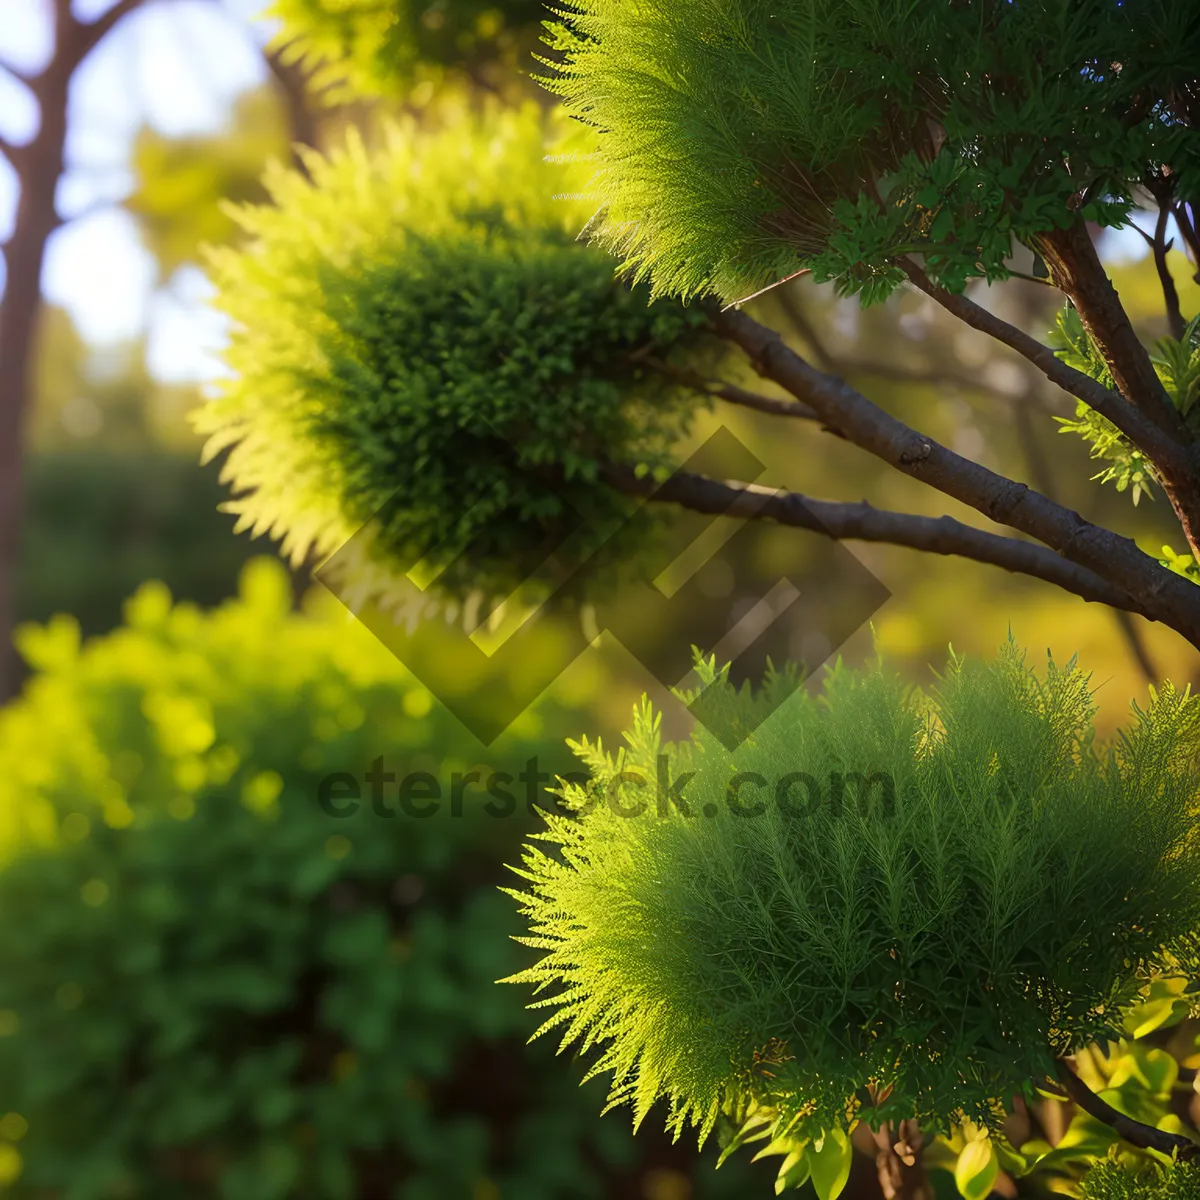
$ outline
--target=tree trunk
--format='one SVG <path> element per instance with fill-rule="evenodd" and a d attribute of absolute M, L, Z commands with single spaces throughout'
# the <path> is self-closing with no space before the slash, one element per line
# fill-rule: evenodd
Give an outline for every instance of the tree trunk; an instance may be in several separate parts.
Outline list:
<path fill-rule="evenodd" d="M 0 703 L 10 698 L 19 687 L 20 665 L 12 644 L 12 632 L 15 625 L 23 500 L 22 459 L 26 417 L 32 393 L 34 357 L 42 307 L 41 276 L 47 243 L 58 224 L 54 195 L 63 166 L 68 88 L 72 69 L 58 53 L 45 72 L 30 83 L 40 109 L 40 126 L 34 141 L 10 153 L 20 188 L 13 231 L 4 248 L 6 279 L 0 306 Z"/>

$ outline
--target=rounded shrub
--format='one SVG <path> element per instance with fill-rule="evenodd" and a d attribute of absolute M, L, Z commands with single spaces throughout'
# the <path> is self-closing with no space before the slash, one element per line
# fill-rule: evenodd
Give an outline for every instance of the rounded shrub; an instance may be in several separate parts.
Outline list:
<path fill-rule="evenodd" d="M 340 606 L 293 615 L 289 579 L 278 563 L 258 560 L 247 569 L 239 598 L 209 613 L 172 602 L 161 585 L 146 585 L 129 604 L 127 626 L 83 645 L 68 618 L 22 632 L 22 647 L 38 671 L 0 721 L 0 1183 L 19 1200 L 112 1200 L 119 1197 L 273 1200 L 602 1196 L 636 1195 L 649 1171 L 713 1175 L 665 1144 L 638 1146 L 622 1124 L 598 1123 L 586 1089 L 523 1044 L 533 1026 L 516 993 L 493 982 L 519 965 L 516 916 L 496 886 L 523 830 L 530 828 L 528 780 L 509 779 L 510 804 L 472 783 L 455 803 L 453 772 L 470 775 L 481 749 Z M 548 750 L 555 714 L 544 707 L 489 749 L 484 772 L 563 769 Z M 430 779 L 410 813 L 400 803 L 400 780 L 426 771 L 441 790 L 440 808 L 426 816 Z M 369 772 L 383 771 L 378 799 Z"/>
<path fill-rule="evenodd" d="M 697 0 L 685 7 L 614 0 L 571 0 L 551 41 L 565 60 L 549 81 L 571 112 L 600 131 L 594 202 L 606 206 L 601 236 L 664 293 L 718 292 L 730 301 L 806 267 L 869 300 L 884 296 L 906 278 L 897 260 L 919 253 L 932 277 L 956 291 L 971 277 L 1004 278 L 1012 244 L 1084 219 L 1122 223 L 1144 178 L 1172 176 L 1185 197 L 1200 189 L 1200 132 L 1178 96 L 1191 93 L 1200 46 L 1200 23 L 1195 8 L 1165 0 L 934 4 L 873 0 L 782 0 L 774 4 Z"/>
<path fill-rule="evenodd" d="M 280 167 L 267 178 L 274 204 L 240 211 L 247 247 L 213 255 L 220 305 L 235 322 L 227 361 L 234 375 L 197 415 L 212 454 L 230 447 L 224 475 L 239 493 L 229 506 L 248 527 L 280 537 L 293 560 L 332 554 L 370 521 L 371 549 L 357 582 L 369 592 L 370 563 L 406 570 L 423 561 L 450 595 L 474 589 L 508 595 L 545 559 L 547 541 L 565 536 L 574 521 L 599 530 L 625 515 L 619 495 L 601 478 L 605 459 L 649 471 L 660 465 L 691 411 L 643 360 L 704 339 L 702 313 L 672 302 L 649 304 L 646 292 L 615 280 L 611 260 L 574 240 L 588 214 L 579 201 L 554 197 L 581 182 L 579 162 L 544 162 L 548 147 L 562 138 L 534 106 L 452 121 L 436 132 L 397 126 L 383 150 L 369 155 L 355 139 L 327 159 L 309 158 L 310 180 Z"/>
<path fill-rule="evenodd" d="M 675 1132 L 694 1122 L 703 1140 L 718 1124 L 732 1140 L 763 1140 L 787 1155 L 783 1176 L 793 1184 L 813 1176 L 824 1199 L 844 1183 L 853 1124 L 915 1119 L 931 1135 L 967 1121 L 997 1133 L 1007 1104 L 1056 1070 L 1056 1059 L 1091 1041 L 1121 1036 L 1121 1014 L 1154 976 L 1196 976 L 1200 902 L 1200 845 L 1194 819 L 1200 797 L 1200 699 L 1165 686 L 1110 747 L 1094 743 L 1089 679 L 1073 663 L 1035 673 L 1011 644 L 991 663 L 952 661 L 929 695 L 908 688 L 885 670 L 832 670 L 818 699 L 774 677 L 757 698 L 726 688 L 729 720 L 758 704 L 777 711 L 732 755 L 701 729 L 691 744 L 662 745 L 659 718 L 645 706 L 617 756 L 585 741 L 578 748 L 593 778 L 567 792 L 575 813 L 548 815 L 550 849 L 527 848 L 518 896 L 541 957 L 513 980 L 536 985 L 564 1046 L 598 1050 L 594 1070 L 613 1073 L 612 1103 L 631 1103 L 637 1124 L 665 1096 Z"/>

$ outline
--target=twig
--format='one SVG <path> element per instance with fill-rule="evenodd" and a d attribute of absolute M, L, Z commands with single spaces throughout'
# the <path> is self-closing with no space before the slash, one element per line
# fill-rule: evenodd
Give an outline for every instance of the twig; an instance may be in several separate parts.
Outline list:
<path fill-rule="evenodd" d="M 708 379 L 696 372 L 676 367 L 653 357 L 643 356 L 639 361 L 652 370 L 677 381 L 694 391 L 744 407 L 766 413 L 811 421 L 820 421 L 819 417 L 811 407 L 794 400 L 763 395 L 724 381 Z"/>
<path fill-rule="evenodd" d="M 1189 216 L 1186 202 L 1181 201 L 1172 206 L 1172 211 L 1186 247 L 1190 252 L 1192 264 L 1197 269 L 1193 277 L 1196 282 L 1200 282 L 1200 240 L 1193 222 Z"/>
<path fill-rule="evenodd" d="M 1158 683 L 1158 674 L 1145 642 L 1128 612 L 1117 608 L 1114 612 L 1114 617 L 1125 641 L 1146 681 L 1153 685 Z"/>
<path fill-rule="evenodd" d="M 1083 1111 L 1112 1128 L 1129 1143 L 1143 1149 L 1153 1149 L 1170 1156 L 1186 1159 L 1200 1153 L 1200 1145 L 1185 1136 L 1164 1131 L 1135 1120 L 1119 1112 L 1091 1090 L 1064 1060 L 1059 1060 L 1059 1077 L 1069 1096 Z"/>
<path fill-rule="evenodd" d="M 110 8 L 91 22 L 80 22 L 71 11 L 69 1 L 55 0 L 56 32 L 56 48 L 51 67 L 70 74 L 107 35 L 121 19 L 138 9 L 146 6 L 149 0 L 119 0 Z M 43 76 L 34 81 L 35 90 Z"/>
<path fill-rule="evenodd" d="M 956 388 L 993 397 L 1007 405 L 1012 405 L 1013 395 L 989 384 L 978 376 L 942 369 L 925 369 L 834 354 L 824 343 L 800 306 L 790 294 L 782 291 L 776 299 L 784 314 L 811 351 L 814 360 L 821 369 L 844 377 L 865 375 L 903 384 Z"/>
<path fill-rule="evenodd" d="M 1186 323 L 1182 313 L 1178 291 L 1167 262 L 1167 253 L 1173 243 L 1166 240 L 1167 223 L 1171 213 L 1169 206 L 1165 204 L 1160 206 L 1154 235 L 1150 242 L 1156 269 L 1163 293 L 1169 330 L 1172 338 L 1182 339 L 1186 327 Z"/>

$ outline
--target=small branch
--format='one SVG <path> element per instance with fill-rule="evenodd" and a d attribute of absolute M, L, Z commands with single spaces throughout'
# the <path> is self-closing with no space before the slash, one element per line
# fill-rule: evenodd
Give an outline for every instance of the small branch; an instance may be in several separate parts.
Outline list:
<path fill-rule="evenodd" d="M 1179 444 L 1154 421 L 1134 407 L 1125 398 L 1063 362 L 1051 348 L 962 295 L 952 294 L 934 284 L 921 268 L 905 261 L 901 265 L 914 285 L 963 322 L 1013 349 L 1039 370 L 1048 380 L 1108 419 L 1156 464 L 1174 463 L 1179 471 L 1187 471 Z"/>
<path fill-rule="evenodd" d="M 17 160 L 21 148 L 15 145 L 2 135 L 0 135 L 0 154 L 7 158 L 16 171 L 17 168 Z"/>
<path fill-rule="evenodd" d="M 774 415 L 780 415 L 802 420 L 819 421 L 817 414 L 808 406 L 793 400 L 767 396 L 720 380 L 710 380 L 695 372 L 675 367 L 658 359 L 643 356 L 639 362 L 656 372 L 674 379 L 694 391 L 720 399 L 739 406 Z"/>
<path fill-rule="evenodd" d="M 1114 609 L 1114 617 L 1121 633 L 1145 680 L 1152 685 L 1158 685 L 1158 674 L 1145 642 L 1128 612 L 1120 609 Z"/>
<path fill-rule="evenodd" d="M 1185 1136 L 1167 1132 L 1137 1121 L 1122 1114 L 1093 1092 L 1065 1061 L 1059 1060 L 1059 1077 L 1071 1099 L 1085 1112 L 1113 1129 L 1130 1144 L 1143 1149 L 1153 1149 L 1169 1156 L 1188 1159 L 1200 1152 L 1200 1145 Z"/>
<path fill-rule="evenodd" d="M 1170 207 L 1164 203 L 1160 208 L 1155 230 L 1151 243 L 1154 261 L 1162 289 L 1170 333 L 1173 338 L 1182 339 L 1186 327 L 1186 323 L 1182 313 L 1178 292 L 1167 262 L 1167 253 L 1171 245 L 1166 238 L 1167 225 L 1171 212 Z"/>
<path fill-rule="evenodd" d="M 1193 277 L 1196 282 L 1200 283 L 1200 237 L 1197 233 L 1195 225 L 1189 216 L 1187 206 L 1185 202 L 1180 201 L 1173 206 L 1172 211 L 1186 247 L 1190 253 L 1191 263 L 1197 269 Z"/>
<path fill-rule="evenodd" d="M 1138 612 L 1140 607 L 1129 595 L 1087 569 L 1069 561 L 1043 546 L 984 531 L 946 516 L 930 517 L 878 509 L 866 502 L 840 502 L 815 499 L 801 494 L 733 481 L 727 482 L 688 472 L 676 472 L 664 484 L 636 475 L 631 468 L 611 463 L 604 468 L 608 483 L 627 494 L 675 504 L 694 512 L 720 514 L 747 519 L 764 519 L 821 534 L 835 541 L 854 540 L 889 544 L 941 555 L 961 557 L 1044 580 L 1089 601 Z"/>
<path fill-rule="evenodd" d="M 0 73 L 5 73 L 28 87 L 36 76 L 32 74 L 27 70 L 16 66 L 8 62 L 4 62 L 0 64 Z"/>
<path fill-rule="evenodd" d="M 865 375 L 901 384 L 920 386 L 949 387 L 990 396 L 1007 405 L 1013 404 L 1013 395 L 991 385 L 978 376 L 945 369 L 923 369 L 871 360 L 835 355 L 823 342 L 801 307 L 791 295 L 782 291 L 777 298 L 780 307 L 799 335 L 809 345 L 814 362 L 823 370 L 843 376 Z"/>
<path fill-rule="evenodd" d="M 781 308 L 799 335 L 808 345 L 814 360 L 823 370 L 832 370 L 834 365 L 833 359 L 802 307 L 788 291 L 782 291 L 775 297 Z"/>
<path fill-rule="evenodd" d="M 264 55 L 266 63 L 281 93 L 286 107 L 290 134 L 293 145 L 294 166 L 306 176 L 308 172 L 301 153 L 297 152 L 296 147 L 318 148 L 318 125 L 308 84 L 308 76 L 301 64 L 289 55 L 287 46 L 266 50 Z"/>

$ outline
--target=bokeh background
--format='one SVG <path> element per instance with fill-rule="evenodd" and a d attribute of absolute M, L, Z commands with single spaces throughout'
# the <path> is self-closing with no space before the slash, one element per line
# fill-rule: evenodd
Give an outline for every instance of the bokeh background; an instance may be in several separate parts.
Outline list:
<path fill-rule="evenodd" d="M 187 416 L 221 372 L 222 321 L 209 309 L 202 247 L 238 237 L 224 202 L 261 199 L 258 178 L 268 160 L 335 143 L 354 124 L 368 140 L 399 110 L 433 118 L 447 96 L 538 94 L 523 65 L 531 5 L 470 6 L 469 45 L 495 41 L 504 51 L 483 63 L 436 38 L 453 4 L 418 5 L 434 58 L 404 85 L 338 105 L 336 82 L 283 54 L 258 0 L 0 1 L 0 151 L 0 242 L 11 265 L 38 237 L 46 250 L 34 281 L 6 272 L 5 304 L 33 316 L 27 362 L 0 361 L 0 374 L 25 390 L 28 418 L 9 438 L 6 461 L 20 461 L 18 542 L 0 563 L 13 611 L 0 636 L 19 645 L 0 719 L 0 1189 L 19 1197 L 471 1197 L 607 1196 L 659 1200 L 768 1194 L 774 1170 L 713 1163 L 647 1129 L 634 1141 L 624 1112 L 600 1118 L 603 1084 L 575 1088 L 584 1067 L 553 1061 L 553 1043 L 523 1044 L 537 1024 L 517 993 L 492 982 L 522 965 L 513 906 L 497 889 L 532 816 L 386 819 L 368 809 L 340 821 L 317 804 L 318 781 L 334 770 L 362 777 L 379 755 L 395 771 L 518 770 L 531 756 L 562 770 L 567 735 L 616 736 L 643 689 L 678 717 L 669 697 L 611 640 L 582 657 L 497 745 L 485 751 L 310 579 L 311 564 L 280 565 L 221 512 L 220 461 L 204 465 Z M 1135 538 L 1151 553 L 1178 536 L 1162 498 L 1132 501 L 1095 481 L 1084 445 L 1055 426 L 1074 407 L 1017 359 L 907 291 L 870 312 L 801 282 L 756 301 L 759 314 L 900 416 L 956 448 Z M 1200 681 L 1200 656 L 1171 632 L 980 565 L 872 546 L 853 548 L 892 598 L 841 650 L 854 663 L 879 649 L 915 682 L 928 683 L 946 651 L 989 654 L 1010 632 L 1035 655 L 1078 656 L 1096 681 L 1100 728 L 1111 733 L 1153 680 Z M 767 480 L 818 495 L 978 519 L 814 429 L 786 433 L 755 413 L 713 411 L 694 437 L 727 423 L 768 466 Z M 62 169 L 51 178 L 56 217 L 22 215 L 22 153 L 45 131 L 56 31 L 119 13 L 66 85 Z M 1165 334 L 1154 267 L 1136 233 L 1108 235 L 1103 248 L 1133 317 L 1148 338 Z M 1049 290 L 1015 282 L 979 299 L 1033 330 L 1053 323 Z M 1169 256 L 1187 315 L 1200 309 L 1200 290 L 1181 255 Z M 858 1192 L 874 1187 L 868 1162 Z"/>

